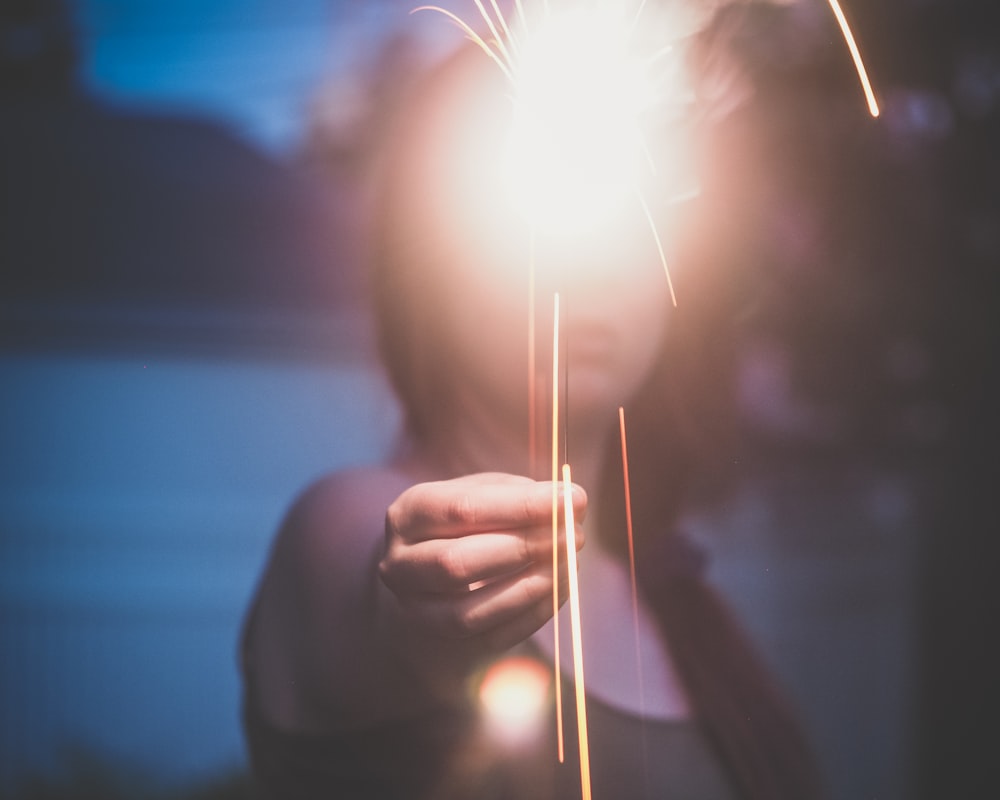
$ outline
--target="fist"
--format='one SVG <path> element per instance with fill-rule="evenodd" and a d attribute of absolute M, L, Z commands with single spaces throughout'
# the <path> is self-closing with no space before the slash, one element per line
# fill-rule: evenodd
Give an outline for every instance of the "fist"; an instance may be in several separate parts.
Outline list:
<path fill-rule="evenodd" d="M 490 648 L 505 649 L 524 639 L 549 619 L 553 612 L 553 484 L 501 473 L 485 473 L 438 482 L 418 484 L 403 492 L 387 509 L 385 551 L 378 568 L 381 579 L 397 600 L 400 611 L 407 624 L 434 636 L 450 639 L 482 639 Z M 562 517 L 564 487 L 556 484 L 557 536 L 559 597 L 564 600 L 566 580 L 565 535 Z M 583 545 L 582 527 L 587 499 L 582 487 L 571 487 L 576 522 L 575 544 L 578 549 Z"/>

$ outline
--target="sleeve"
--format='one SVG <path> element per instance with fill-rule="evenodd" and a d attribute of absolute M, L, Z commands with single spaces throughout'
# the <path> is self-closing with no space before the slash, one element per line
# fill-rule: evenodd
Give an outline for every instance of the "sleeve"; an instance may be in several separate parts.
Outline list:
<path fill-rule="evenodd" d="M 432 800 L 461 796 L 454 791 L 463 773 L 463 751 L 472 739 L 473 722 L 469 713 L 450 709 L 443 709 L 406 720 L 398 720 L 368 728 L 341 732 L 303 733 L 280 730 L 261 717 L 251 704 L 244 702 L 243 718 L 251 765 L 261 798 L 280 800 L 404 800 Z"/>

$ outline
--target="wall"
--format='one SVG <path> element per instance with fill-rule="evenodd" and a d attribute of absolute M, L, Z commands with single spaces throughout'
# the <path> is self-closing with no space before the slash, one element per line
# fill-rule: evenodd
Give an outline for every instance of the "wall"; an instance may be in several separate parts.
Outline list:
<path fill-rule="evenodd" d="M 27 770 L 50 770 L 59 764 L 64 748 L 81 747 L 171 781 L 188 781 L 243 764 L 235 651 L 238 626 L 276 526 L 295 493 L 314 477 L 341 464 L 378 458 L 392 434 L 397 414 L 379 375 L 361 362 L 155 352 L 151 354 L 69 350 L 0 355 L 0 672 L 0 789 Z"/>

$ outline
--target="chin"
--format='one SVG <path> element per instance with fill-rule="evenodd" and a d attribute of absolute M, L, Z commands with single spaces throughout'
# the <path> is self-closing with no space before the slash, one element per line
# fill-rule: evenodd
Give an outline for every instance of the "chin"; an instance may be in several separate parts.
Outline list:
<path fill-rule="evenodd" d="M 586 421 L 590 424 L 599 425 L 610 424 L 616 420 L 618 408 L 628 401 L 629 393 L 624 391 L 619 381 L 612 381 L 606 373 L 597 373 L 584 368 L 575 370 L 571 367 L 568 386 L 565 391 L 566 395 L 564 400 L 568 405 L 568 413 L 571 429 L 575 421 L 579 423 Z"/>

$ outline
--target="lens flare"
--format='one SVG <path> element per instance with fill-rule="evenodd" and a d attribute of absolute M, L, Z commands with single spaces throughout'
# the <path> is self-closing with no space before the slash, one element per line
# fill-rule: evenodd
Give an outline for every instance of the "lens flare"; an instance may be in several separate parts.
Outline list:
<path fill-rule="evenodd" d="M 499 69 L 507 83 L 509 107 L 503 135 L 484 131 L 475 140 L 500 142 L 496 150 L 475 162 L 476 183 L 484 193 L 485 218 L 519 218 L 526 234 L 559 260 L 579 263 L 581 252 L 622 253 L 647 226 L 668 281 L 670 274 L 659 230 L 668 204 L 697 194 L 690 135 L 694 94 L 687 74 L 684 43 L 697 27 L 676 7 L 668 14 L 634 2 L 602 2 L 515 4 L 516 13 L 507 21 L 496 2 L 473 1 L 487 31 L 481 33 L 452 11 L 436 6 L 422 6 L 414 11 L 435 11 L 450 19 Z M 623 258 L 603 258 L 607 269 L 621 268 Z"/>
<path fill-rule="evenodd" d="M 641 118 L 655 104 L 656 92 L 646 64 L 631 46 L 630 22 L 610 9 L 567 11 L 549 16 L 529 32 L 514 64 L 513 112 L 504 169 L 508 194 L 514 206 L 536 230 L 568 235 L 618 216 L 623 205 L 632 205 L 636 187 L 643 174 L 651 171 L 642 134 Z"/>
<path fill-rule="evenodd" d="M 484 676 L 479 688 L 479 698 L 490 733 L 505 744 L 515 745 L 532 741 L 536 738 L 546 717 L 550 679 L 550 671 L 538 661 L 523 657 L 512 657 L 500 661 L 491 666 Z"/>

